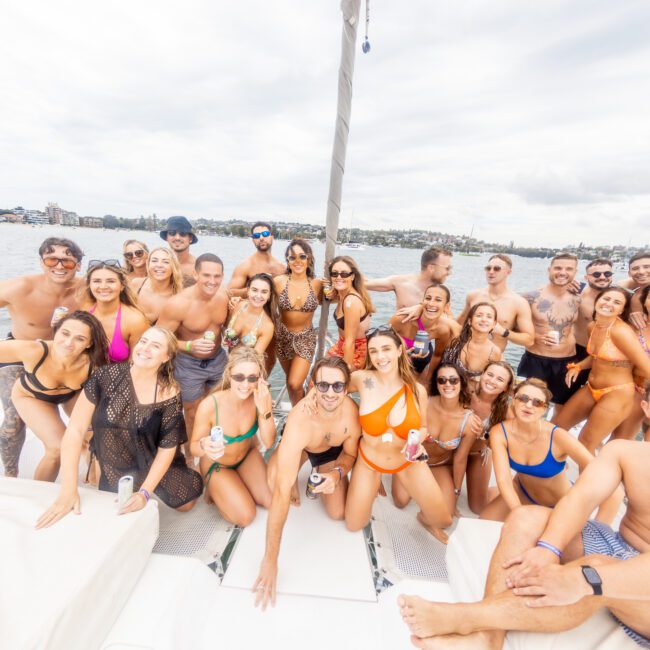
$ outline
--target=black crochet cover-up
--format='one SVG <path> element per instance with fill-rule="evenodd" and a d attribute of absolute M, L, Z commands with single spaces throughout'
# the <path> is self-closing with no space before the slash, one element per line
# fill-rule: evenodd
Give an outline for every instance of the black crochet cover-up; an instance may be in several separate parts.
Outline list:
<path fill-rule="evenodd" d="M 203 486 L 200 474 L 187 467 L 180 447 L 187 439 L 180 395 L 150 404 L 139 404 L 127 363 L 103 365 L 93 372 L 84 386 L 85 395 L 95 406 L 92 422 L 93 434 L 91 448 L 98 460 L 101 470 L 99 489 L 116 492 L 119 479 L 125 475 L 132 475 L 134 479 L 134 489 L 138 489 L 146 477 L 158 448 L 176 448 L 176 453 L 169 468 L 156 488 L 155 493 L 164 503 L 173 508 L 177 508 L 201 496 Z"/>

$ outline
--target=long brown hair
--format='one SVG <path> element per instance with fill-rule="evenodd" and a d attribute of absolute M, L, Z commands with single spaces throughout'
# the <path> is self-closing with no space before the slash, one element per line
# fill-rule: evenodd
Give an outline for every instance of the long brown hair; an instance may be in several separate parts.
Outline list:
<path fill-rule="evenodd" d="M 252 282 L 259 280 L 265 282 L 269 286 L 270 292 L 268 301 L 263 305 L 263 309 L 274 324 L 275 324 L 275 316 L 277 313 L 276 294 L 273 281 L 272 276 L 267 273 L 258 273 L 247 279 L 246 284 L 247 289 L 251 287 Z"/>
<path fill-rule="evenodd" d="M 460 368 L 455 363 L 446 362 L 438 365 L 432 376 L 430 391 L 430 395 L 434 396 L 436 395 L 440 396 L 440 392 L 438 388 L 437 379 L 440 370 L 446 368 L 452 368 L 457 374 L 460 379 L 459 403 L 461 407 L 466 409 L 470 407 L 471 397 L 469 390 L 467 378 Z"/>
<path fill-rule="evenodd" d="M 172 252 L 170 248 L 164 246 L 160 246 L 152 249 L 149 253 L 146 266 L 148 278 L 150 276 L 150 268 L 151 258 L 155 253 L 160 252 L 167 254 L 170 260 L 172 273 L 170 279 L 170 286 L 172 290 L 172 295 L 175 295 L 183 289 L 183 279 L 181 267 L 176 255 Z"/>
<path fill-rule="evenodd" d="M 380 336 L 385 336 L 391 338 L 400 351 L 398 359 L 398 372 L 402 382 L 410 388 L 417 400 L 417 382 L 415 378 L 409 358 L 406 351 L 406 347 L 400 335 L 390 326 L 383 326 L 379 328 L 370 329 L 367 339 L 368 344 L 371 339 Z M 369 352 L 367 352 L 364 369 L 369 370 L 376 370 L 371 361 Z"/>
<path fill-rule="evenodd" d="M 301 238 L 293 238 L 290 242 L 285 251 L 285 259 L 287 260 L 287 264 L 285 273 L 291 276 L 291 270 L 288 261 L 289 255 L 293 253 L 293 247 L 298 246 L 303 249 L 304 253 L 308 256 L 308 262 L 306 271 L 306 275 L 310 278 L 315 277 L 315 264 L 313 251 L 309 243 L 305 240 Z"/>
<path fill-rule="evenodd" d="M 343 262 L 350 268 L 354 275 L 353 276 L 352 287 L 359 296 L 367 313 L 370 314 L 376 311 L 369 294 L 365 286 L 365 279 L 354 259 L 348 256 L 337 256 L 330 262 L 328 269 L 328 277 L 330 276 L 333 266 L 338 262 Z"/>
<path fill-rule="evenodd" d="M 219 386 L 211 392 L 225 391 L 231 387 L 231 377 L 232 369 L 238 364 L 244 362 L 251 362 L 257 364 L 262 379 L 266 379 L 266 374 L 264 358 L 261 354 L 257 352 L 252 348 L 245 346 L 238 346 L 231 351 L 228 356 L 228 360 L 223 373 L 222 380 Z"/>
<path fill-rule="evenodd" d="M 489 429 L 506 419 L 512 395 L 512 391 L 515 380 L 515 374 L 509 363 L 503 360 L 489 362 L 482 373 L 484 374 L 491 366 L 497 366 L 507 370 L 509 378 L 505 388 L 495 399 L 492 404 L 489 419 Z M 477 396 L 481 396 L 481 385 L 479 380 L 477 392 Z"/>
<path fill-rule="evenodd" d="M 623 311 L 620 315 L 620 318 L 627 323 L 629 316 L 631 301 L 631 293 L 624 288 L 617 286 L 610 286 L 600 291 L 596 296 L 594 302 L 594 307 L 592 317 L 595 321 L 596 317 L 596 305 L 605 294 L 613 292 L 617 292 L 623 295 L 625 303 L 624 306 Z"/>
<path fill-rule="evenodd" d="M 88 269 L 85 278 L 85 288 L 83 291 L 83 296 L 85 300 L 92 304 L 96 304 L 97 302 L 90 288 L 90 284 L 93 273 L 99 270 L 108 270 L 117 275 L 121 285 L 119 299 L 121 304 L 131 307 L 140 311 L 135 294 L 131 289 L 128 280 L 125 270 L 120 266 L 116 266 L 102 262 Z"/>
<path fill-rule="evenodd" d="M 485 302 L 479 302 L 472 306 L 468 314 L 459 336 L 451 340 L 444 352 L 444 360 L 454 363 L 458 362 L 463 348 L 468 344 L 472 337 L 472 331 L 471 322 L 476 312 L 479 308 L 487 306 L 493 310 L 495 323 L 497 322 L 497 310 L 491 303 Z"/>
<path fill-rule="evenodd" d="M 105 332 L 101 324 L 97 318 L 88 312 L 79 310 L 68 313 L 54 324 L 53 329 L 54 336 L 66 321 L 74 320 L 85 324 L 90 329 L 90 337 L 91 345 L 83 352 L 89 356 L 90 370 L 109 363 L 108 349 L 109 343 Z"/>

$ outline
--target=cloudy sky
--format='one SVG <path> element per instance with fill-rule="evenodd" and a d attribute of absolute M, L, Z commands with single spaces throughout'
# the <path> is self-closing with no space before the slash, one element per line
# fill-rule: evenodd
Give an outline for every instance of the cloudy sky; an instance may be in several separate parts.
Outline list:
<path fill-rule="evenodd" d="M 324 223 L 335 112 L 341 26 L 339 0 L 217 2 L 204 0 L 116 2 L 1 0 L 0 77 L 3 99 L 0 105 L 0 207 L 43 208 L 49 200 L 84 215 L 184 214 L 191 218 L 259 218 Z M 362 55 L 363 19 L 358 41 L 352 118 L 340 224 L 364 227 L 420 227 L 467 235 L 474 224 L 476 236 L 486 240 L 558 246 L 568 242 L 638 244 L 650 240 L 650 5 L 647 1 L 563 0 L 460 0 L 371 0 L 370 54 Z"/>

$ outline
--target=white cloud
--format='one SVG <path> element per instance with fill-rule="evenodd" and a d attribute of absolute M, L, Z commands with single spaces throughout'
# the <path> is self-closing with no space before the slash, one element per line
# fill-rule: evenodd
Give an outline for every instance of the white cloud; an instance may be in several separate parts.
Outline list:
<path fill-rule="evenodd" d="M 0 80 L 4 99 L 0 106 L 0 145 L 4 154 L 0 186 L 0 206 L 42 207 L 50 200 L 82 214 L 185 214 L 190 217 L 262 217 L 323 223 L 334 125 L 341 24 L 338 2 L 251 1 L 246 3 L 175 2 L 97 3 L 67 0 L 55 3 L 31 0 L 4 6 Z M 520 2 L 514 1 L 444 3 L 371 0 L 370 55 L 357 54 L 352 120 L 343 198 L 344 224 L 353 210 L 358 225 L 394 227 L 406 224 L 465 233 L 475 224 L 479 238 L 556 246 L 572 241 L 626 243 L 630 235 L 647 240 L 650 123 L 646 118 L 650 97 L 650 47 L 645 34 L 650 8 L 643 2 Z"/>

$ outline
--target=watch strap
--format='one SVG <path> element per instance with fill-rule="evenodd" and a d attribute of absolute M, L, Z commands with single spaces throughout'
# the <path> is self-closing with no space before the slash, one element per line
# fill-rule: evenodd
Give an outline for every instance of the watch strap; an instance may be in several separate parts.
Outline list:
<path fill-rule="evenodd" d="M 587 582 L 592 588 L 594 595 L 601 596 L 602 594 L 602 581 L 597 571 L 592 567 L 588 565 L 582 565 L 581 568 L 584 577 Z M 596 580 L 592 579 L 595 573 Z"/>

